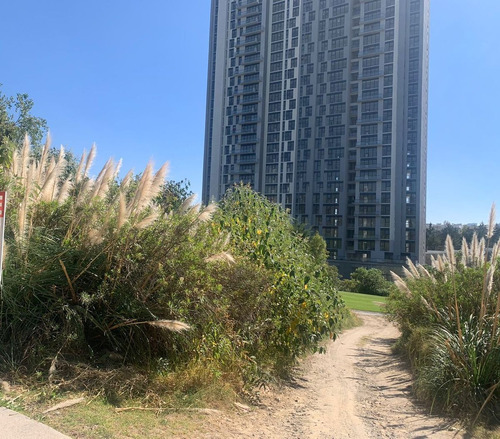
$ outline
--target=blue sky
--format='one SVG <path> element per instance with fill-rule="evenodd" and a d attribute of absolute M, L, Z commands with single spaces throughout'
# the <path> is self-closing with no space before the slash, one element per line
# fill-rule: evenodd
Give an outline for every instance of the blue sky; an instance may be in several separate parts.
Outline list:
<path fill-rule="evenodd" d="M 151 158 L 158 165 L 168 160 L 171 165 L 170 179 L 189 179 L 194 192 L 201 193 L 210 0 L 172 1 L 90 0 L 75 2 L 56 0 L 15 0 L 2 4 L 0 51 L 0 83 L 5 94 L 28 93 L 35 102 L 34 114 L 48 119 L 55 145 L 63 144 L 79 155 L 95 141 L 99 152 L 94 172 L 110 157 L 123 158 L 123 168 L 140 172 Z M 500 172 L 500 137 L 496 131 L 500 126 L 500 88 L 496 83 L 500 70 L 498 23 L 500 4 L 499 0 L 431 0 L 431 39 L 427 200 L 427 221 L 435 223 L 446 220 L 459 223 L 487 221 L 491 202 L 500 203 L 500 185 L 495 178 Z"/>

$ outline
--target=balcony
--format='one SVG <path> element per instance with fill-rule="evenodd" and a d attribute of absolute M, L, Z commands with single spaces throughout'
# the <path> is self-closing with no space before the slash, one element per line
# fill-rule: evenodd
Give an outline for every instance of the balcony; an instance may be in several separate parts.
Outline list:
<path fill-rule="evenodd" d="M 367 17 L 366 18 L 366 13 L 365 15 L 362 19 L 361 17 L 360 24 L 362 24 L 369 23 L 375 21 L 385 19 L 385 14 L 380 11 L 378 13 L 374 13 Z"/>
<path fill-rule="evenodd" d="M 265 29 L 265 27 L 261 25 L 260 25 L 258 26 L 257 26 L 253 29 L 248 30 L 248 29 L 241 33 L 242 34 L 240 35 L 245 37 L 249 35 L 252 35 L 263 32 Z"/>
<path fill-rule="evenodd" d="M 252 64 L 255 63 L 261 62 L 263 61 L 263 57 L 261 56 L 259 56 L 255 58 L 247 59 L 249 55 L 250 54 L 244 54 L 246 55 L 242 63 L 242 65 Z"/>
<path fill-rule="evenodd" d="M 382 166 L 381 163 L 377 163 L 375 164 L 371 164 L 357 165 L 355 168 L 356 171 L 363 170 L 376 170 L 381 169 Z"/>
<path fill-rule="evenodd" d="M 241 0 L 237 2 L 237 8 L 249 6 L 262 3 L 261 2 L 261 0 Z"/>
<path fill-rule="evenodd" d="M 377 77 L 383 76 L 384 74 L 383 70 L 379 70 L 371 74 L 365 74 L 361 73 L 358 75 L 358 79 L 376 78 Z"/>

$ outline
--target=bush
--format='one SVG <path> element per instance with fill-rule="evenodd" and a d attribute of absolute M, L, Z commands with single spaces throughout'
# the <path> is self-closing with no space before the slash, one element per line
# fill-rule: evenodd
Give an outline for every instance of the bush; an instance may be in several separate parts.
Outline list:
<path fill-rule="evenodd" d="M 272 283 L 271 288 L 267 291 L 269 311 L 262 323 L 257 320 L 256 325 L 264 324 L 266 329 L 259 341 L 263 347 L 261 354 L 278 358 L 286 364 L 291 362 L 307 349 L 319 350 L 319 343 L 324 335 L 336 336 L 340 321 L 341 302 L 334 287 L 335 281 L 332 276 L 335 272 L 330 269 L 321 256 L 310 254 L 310 241 L 296 232 L 290 217 L 280 206 L 270 203 L 267 199 L 244 186 L 236 186 L 226 194 L 214 219 L 215 233 L 225 230 L 230 231 L 233 245 L 232 251 L 235 256 L 244 257 L 261 269 L 267 270 L 271 275 Z"/>
<path fill-rule="evenodd" d="M 347 288 L 351 288 L 348 291 L 374 295 L 385 296 L 389 295 L 392 286 L 391 283 L 386 280 L 383 274 L 380 270 L 374 268 L 368 269 L 359 266 L 351 275 L 351 280 L 346 285 Z"/>
<path fill-rule="evenodd" d="M 179 203 L 186 193 L 178 191 L 175 200 L 161 196 L 167 166 L 154 173 L 151 164 L 135 180 L 130 173 L 121 181 L 114 180 L 118 167 L 109 161 L 95 181 L 86 176 L 95 151 L 83 158 L 75 174 L 69 178 L 63 173 L 65 166 L 63 151 L 57 160 L 48 161 L 48 144 L 38 161 L 29 160 L 29 144 L 16 155 L 8 175 L 9 201 L 6 236 L 8 248 L 0 307 L 0 369 L 48 370 L 59 359 L 94 364 L 102 367 L 111 353 L 123 363 L 134 364 L 151 371 L 164 373 L 202 367 L 210 375 L 218 378 L 230 375 L 239 379 L 261 373 L 286 374 L 297 356 L 309 349 L 319 349 L 319 340 L 326 334 L 335 336 L 341 319 L 342 307 L 333 287 L 332 273 L 324 262 L 311 255 L 308 241 L 295 234 L 290 218 L 283 210 L 245 187 L 238 187 L 228 192 L 220 206 L 193 207 L 191 197 Z"/>
<path fill-rule="evenodd" d="M 393 274 L 399 290 L 392 293 L 388 301 L 388 310 L 392 319 L 397 323 L 402 333 L 400 344 L 409 358 L 416 376 L 416 390 L 418 395 L 446 412 L 467 416 L 473 423 L 481 415 L 498 422 L 500 410 L 500 279 L 495 271 L 500 250 L 500 243 L 495 244 L 491 252 L 487 251 L 488 243 L 483 239 L 480 243 L 475 235 L 470 246 L 463 241 L 460 261 L 456 257 L 451 238 L 447 239 L 446 256 L 433 261 L 432 267 L 414 266 L 409 260 L 405 280 Z M 494 214 L 492 210 L 488 237 L 492 237 Z"/>

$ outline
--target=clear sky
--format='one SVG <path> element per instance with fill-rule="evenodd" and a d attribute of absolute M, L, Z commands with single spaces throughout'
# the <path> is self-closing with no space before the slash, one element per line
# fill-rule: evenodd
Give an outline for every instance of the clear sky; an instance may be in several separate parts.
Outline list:
<path fill-rule="evenodd" d="M 35 102 L 34 114 L 48 120 L 55 145 L 64 144 L 78 156 L 95 141 L 99 152 L 94 172 L 110 157 L 123 158 L 123 168 L 140 172 L 151 158 L 158 166 L 168 160 L 171 165 L 170 179 L 190 179 L 192 190 L 201 194 L 210 0 L 96 0 L 74 1 L 50 0 L 3 1 L 1 14 L 0 61 L 0 83 L 5 94 L 28 93 Z M 500 51 L 498 31 L 500 0 L 431 0 L 431 28 L 427 205 L 427 221 L 435 223 L 446 220 L 457 223 L 487 221 L 491 202 L 496 201 L 500 205 L 500 137 L 496 131 L 500 125 L 500 88 L 496 85 L 500 72 Z"/>

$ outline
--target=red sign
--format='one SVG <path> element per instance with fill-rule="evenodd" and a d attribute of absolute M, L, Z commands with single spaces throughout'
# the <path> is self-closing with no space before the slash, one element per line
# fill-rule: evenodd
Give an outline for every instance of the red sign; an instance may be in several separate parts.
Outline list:
<path fill-rule="evenodd" d="M 5 193 L 6 195 L 5 191 L 0 191 L 0 218 L 2 218 L 4 217 L 5 207 L 5 198 L 6 200 Z"/>

